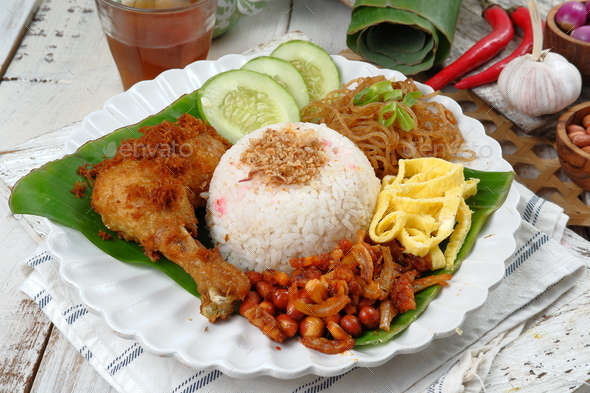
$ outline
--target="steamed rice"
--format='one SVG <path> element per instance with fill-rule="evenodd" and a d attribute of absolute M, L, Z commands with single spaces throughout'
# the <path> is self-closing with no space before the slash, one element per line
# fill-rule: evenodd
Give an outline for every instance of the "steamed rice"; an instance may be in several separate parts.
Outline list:
<path fill-rule="evenodd" d="M 361 150 L 350 140 L 324 125 L 308 123 L 287 123 L 264 127 L 245 136 L 225 153 L 215 171 L 210 184 L 206 218 L 214 245 L 219 247 L 222 255 L 231 263 L 243 269 L 260 271 L 269 268 L 290 272 L 289 259 L 330 252 L 342 238 L 352 239 L 359 229 L 367 229 L 373 213 L 381 184 L 370 163 Z M 317 176 L 305 184 L 278 185 L 262 181 L 260 177 L 250 177 L 250 168 L 241 161 L 242 154 L 249 146 L 252 138 L 260 139 L 267 129 L 282 130 L 288 128 L 295 131 L 312 130 L 320 140 L 326 159 Z"/>

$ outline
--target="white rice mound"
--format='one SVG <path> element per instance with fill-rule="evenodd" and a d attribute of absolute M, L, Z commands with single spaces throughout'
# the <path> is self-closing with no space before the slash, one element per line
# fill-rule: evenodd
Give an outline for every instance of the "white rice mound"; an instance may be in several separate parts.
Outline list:
<path fill-rule="evenodd" d="M 210 184 L 206 218 L 213 244 L 219 247 L 221 254 L 227 261 L 244 270 L 261 271 L 268 268 L 291 272 L 290 259 L 330 252 L 342 238 L 353 239 L 359 229 L 367 229 L 372 217 L 380 188 L 380 182 L 365 155 L 352 141 L 324 125 L 309 123 L 286 123 L 268 126 L 255 131 L 243 137 L 225 153 L 215 171 Z M 257 179 L 248 180 L 250 167 L 240 162 L 241 153 L 247 149 L 251 138 L 260 138 L 263 132 L 268 129 L 282 130 L 287 125 L 295 130 L 312 129 L 317 132 L 327 156 L 326 164 L 321 168 L 320 175 L 306 185 L 268 185 Z"/>

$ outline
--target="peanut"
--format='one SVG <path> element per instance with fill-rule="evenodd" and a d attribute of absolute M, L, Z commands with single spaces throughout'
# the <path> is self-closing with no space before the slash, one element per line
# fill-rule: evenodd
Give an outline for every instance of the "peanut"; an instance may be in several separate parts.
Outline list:
<path fill-rule="evenodd" d="M 260 303 L 261 299 L 258 293 L 254 291 L 252 291 L 247 294 L 245 298 L 242 302 L 239 307 L 239 313 L 243 316 L 244 316 L 246 311 Z"/>
<path fill-rule="evenodd" d="M 585 134 L 586 132 L 586 128 L 576 124 L 572 124 L 568 126 L 567 126 L 566 130 L 567 134 L 571 137 L 573 134 L 580 133 L 580 132 Z"/>
<path fill-rule="evenodd" d="M 571 137 L 572 142 L 578 147 L 582 148 L 588 146 L 590 146 L 590 135 L 587 134 L 581 135 L 578 134 Z"/>
<path fill-rule="evenodd" d="M 299 334 L 303 337 L 320 337 L 324 334 L 325 324 L 321 318 L 310 316 L 308 316 L 302 320 L 299 325 Z"/>
<path fill-rule="evenodd" d="M 258 281 L 255 285 L 256 290 L 260 296 L 261 298 L 265 299 L 268 294 L 274 289 L 274 287 L 271 283 L 264 281 Z"/>
<path fill-rule="evenodd" d="M 374 308 L 370 306 L 364 306 L 359 312 L 358 316 L 361 323 L 364 327 L 370 330 L 373 330 L 379 327 L 380 317 L 379 311 Z"/>
<path fill-rule="evenodd" d="M 277 309 L 275 305 L 271 302 L 267 300 L 263 300 L 259 305 L 261 307 L 272 316 L 276 316 L 277 314 Z"/>
<path fill-rule="evenodd" d="M 574 145 L 588 153 L 590 153 L 590 114 L 585 116 L 582 120 L 582 125 L 576 124 L 571 124 L 566 127 L 566 132 L 568 136 Z"/>
<path fill-rule="evenodd" d="M 349 334 L 354 337 L 358 337 L 362 334 L 363 330 L 361 323 L 358 318 L 354 315 L 346 315 L 341 318 L 340 324 L 345 331 Z"/>
<path fill-rule="evenodd" d="M 293 337 L 297 332 L 299 328 L 299 322 L 296 321 L 292 318 L 286 314 L 281 314 L 276 317 L 276 318 L 287 337 Z"/>

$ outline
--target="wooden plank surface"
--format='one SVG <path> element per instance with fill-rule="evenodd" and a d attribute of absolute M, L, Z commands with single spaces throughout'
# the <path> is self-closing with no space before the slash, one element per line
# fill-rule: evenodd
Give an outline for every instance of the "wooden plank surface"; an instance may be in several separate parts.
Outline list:
<path fill-rule="evenodd" d="M 336 0 L 291 0 L 275 0 L 269 2 L 258 14 L 242 19 L 226 34 L 214 40 L 214 44 L 209 54 L 209 59 L 216 59 L 224 55 L 234 53 L 248 53 L 258 44 L 277 39 L 289 32 L 303 31 L 308 38 L 317 43 L 332 54 L 337 54 L 346 48 L 346 30 L 350 21 L 350 9 L 344 4 Z"/>
<path fill-rule="evenodd" d="M 325 49 L 331 54 L 337 54 L 346 49 L 346 31 L 350 22 L 350 9 L 340 2 L 331 0 L 325 1 L 309 0 L 295 1 L 292 11 L 292 19 L 289 28 L 291 30 L 300 30 Z"/>
<path fill-rule="evenodd" d="M 90 111 L 100 109 L 106 99 L 122 91 L 115 68 L 100 30 L 93 3 L 87 0 L 71 0 L 64 2 L 45 0 L 30 27 L 33 33 L 26 35 L 0 86 L 0 114 L 3 137 L 0 142 L 0 180 L 11 185 L 21 176 L 58 152 L 68 134 L 80 124 L 75 124 Z M 3 219 L 0 229 L 0 246 L 5 260 L 0 267 L 0 391 L 15 392 L 115 392 L 49 322 L 34 303 L 25 299 L 17 289 L 22 279 L 17 267 L 35 245 L 33 227 L 42 234 L 44 229 L 33 219 L 26 224 L 22 217 L 11 218 L 7 206 L 8 188 L 0 183 L 0 215 Z M 302 30 L 331 53 L 338 53 L 345 48 L 345 28 L 349 10 L 338 0 L 308 1 L 275 0 L 258 15 L 241 20 L 229 33 L 217 39 L 209 58 L 217 58 L 225 54 L 246 52 L 255 44 L 279 37 L 288 31 Z M 562 363 L 552 363 L 553 370 L 571 377 L 574 381 L 566 390 L 582 392 L 587 386 L 582 368 L 577 367 L 568 372 L 567 365 L 577 364 L 571 349 L 581 338 L 572 334 L 558 344 L 549 338 L 562 333 L 561 325 L 588 316 L 588 281 L 584 281 L 579 301 L 560 305 L 531 321 L 533 332 L 546 332 L 544 340 L 531 339 L 533 333 L 523 335 L 504 351 L 494 364 L 494 375 L 488 379 L 488 391 L 525 391 L 526 383 L 543 392 L 549 378 L 536 378 L 526 373 L 535 368 L 522 361 L 523 353 L 542 354 L 551 353 L 551 358 Z M 477 18 L 476 0 L 464 0 L 463 19 Z M 579 246 L 579 251 L 588 255 L 587 244 L 577 239 L 568 230 L 567 239 Z M 474 29 L 461 32 L 475 37 Z M 532 365 L 546 364 L 545 357 Z M 478 32 L 485 32 L 478 20 Z M 501 374 L 510 366 L 510 373 Z"/>
<path fill-rule="evenodd" d="M 5 151 L 36 136 L 58 129 L 80 120 L 90 112 L 101 109 L 107 99 L 123 91 L 116 68 L 103 35 L 93 2 L 85 0 L 71 0 L 67 2 L 58 2 L 44 0 L 14 58 L 0 84 L 0 116 L 4 135 L 0 140 L 0 151 Z M 227 54 L 246 52 L 256 45 L 279 37 L 290 31 L 305 28 L 307 35 L 332 53 L 336 53 L 345 48 L 345 32 L 350 16 L 350 9 L 337 0 L 312 1 L 308 0 L 276 0 L 271 2 L 258 14 L 242 19 L 226 34 L 216 39 L 208 57 L 213 60 Z"/>
<path fill-rule="evenodd" d="M 208 59 L 217 59 L 228 54 L 233 54 L 248 53 L 258 44 L 278 38 L 285 34 L 288 30 L 291 17 L 290 11 L 291 7 L 290 1 L 270 1 L 258 14 L 245 18 L 241 18 L 232 29 L 225 34 L 215 39 L 208 56 Z"/>
<path fill-rule="evenodd" d="M 29 25 L 38 7 L 41 0 L 4 0 L 0 9 L 0 37 L 3 37 L 0 41 L 0 77 L 2 77 L 12 59 L 15 52 L 19 46 L 22 38 L 29 27 Z"/>
<path fill-rule="evenodd" d="M 520 337 L 500 351 L 486 379 L 486 389 L 490 392 L 515 392 L 524 393 L 555 392 L 569 392 L 590 393 L 590 336 L 588 326 L 590 319 L 590 252 L 587 241 L 568 229 L 561 243 L 586 263 L 586 273 L 563 298 L 529 321 L 525 331 Z"/>
<path fill-rule="evenodd" d="M 65 139 L 87 113 L 100 109 L 108 98 L 122 91 L 117 72 L 102 34 L 96 34 L 100 29 L 93 3 L 82 0 L 72 0 L 58 3 L 45 0 L 30 28 L 36 34 L 27 34 L 0 86 L 0 115 L 4 137 L 0 139 L 0 179 L 4 190 L 0 213 L 2 218 L 10 216 L 7 206 L 9 190 L 5 185 L 12 185 L 30 170 L 55 157 L 61 150 Z M 0 377 L 0 392 L 77 392 L 110 393 L 115 391 L 96 372 L 49 322 L 36 305 L 15 289 L 22 280 L 17 268 L 25 257 L 24 253 L 4 255 L 10 260 L 10 264 L 0 264 L 0 289 L 5 289 L 5 296 L 0 299 Z M 216 40 L 209 56 L 213 60 L 226 54 L 247 52 L 256 44 L 280 37 L 305 25 L 296 23 L 298 15 L 317 20 L 337 19 L 333 7 L 345 13 L 344 21 L 349 10 L 337 0 L 328 0 L 315 4 L 311 2 L 282 0 L 272 2 L 258 14 L 239 21 L 231 31 Z M 25 216 L 5 220 L 12 224 L 0 226 L 0 246 L 16 245 L 18 250 L 33 250 L 35 243 L 29 235 L 38 232 L 43 235 L 45 230 L 37 218 Z M 321 46 L 334 48 L 334 54 L 344 47 L 344 39 L 335 22 L 330 28 L 342 36 L 340 40 L 319 30 L 315 39 Z M 14 97 L 19 97 L 19 106 L 14 105 Z M 32 117 L 31 106 L 36 108 Z M 22 245 L 27 240 L 32 244 Z"/>
<path fill-rule="evenodd" d="M 50 335 L 44 355 L 39 366 L 39 370 L 33 383 L 31 389 L 32 393 L 38 392 L 67 393 L 113 393 L 118 391 L 107 383 L 85 359 L 75 350 L 67 339 L 55 328 Z"/>
<path fill-rule="evenodd" d="M 7 150 L 13 146 L 50 131 L 80 120 L 89 112 L 100 109 L 108 98 L 122 91 L 117 72 L 107 47 L 106 41 L 102 34 L 97 34 L 101 29 L 95 10 L 94 2 L 86 0 L 54 1 L 44 0 L 29 27 L 0 84 L 0 116 L 3 136 L 0 140 L 0 151 Z"/>
<path fill-rule="evenodd" d="M 0 265 L 0 392 L 28 392 L 31 386 L 46 346 L 47 338 L 53 326 L 37 305 L 20 292 L 18 288 L 23 278 L 20 269 L 22 261 L 33 251 L 37 244 L 34 238 L 23 228 L 18 220 L 12 217 L 7 207 L 8 189 L 0 181 L 0 216 L 5 224 L 0 227 L 0 250 L 2 250 L 2 261 Z"/>

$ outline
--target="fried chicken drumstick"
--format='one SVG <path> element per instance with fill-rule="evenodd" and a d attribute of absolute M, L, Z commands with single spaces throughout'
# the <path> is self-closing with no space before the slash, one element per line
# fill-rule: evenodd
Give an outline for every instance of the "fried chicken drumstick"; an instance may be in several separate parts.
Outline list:
<path fill-rule="evenodd" d="M 164 122 L 158 125 L 141 129 L 142 137 L 123 141 L 114 157 L 103 161 L 91 168 L 81 168 L 81 172 L 93 182 L 91 201 L 93 209 L 99 213 L 106 227 L 119 233 L 119 237 L 140 243 L 152 261 L 156 261 L 161 254 L 184 269 L 196 281 L 201 297 L 201 313 L 212 322 L 228 317 L 234 310 L 236 302 L 243 300 L 250 288 L 250 282 L 243 272 L 223 259 L 217 249 L 209 250 L 196 240 L 197 224 L 194 208 L 206 205 L 199 193 L 206 191 L 213 172 L 223 154 L 231 145 L 217 134 L 214 129 L 186 113 L 178 119 L 176 123 Z"/>

